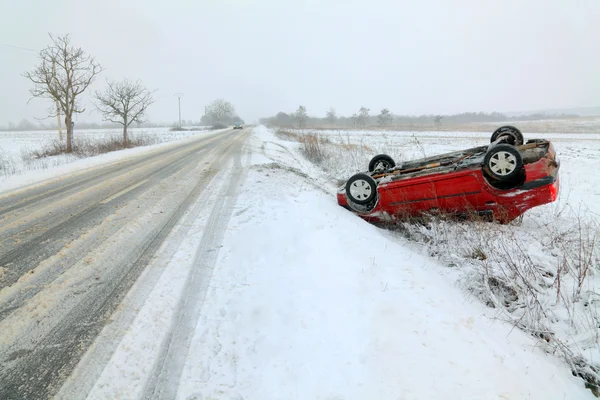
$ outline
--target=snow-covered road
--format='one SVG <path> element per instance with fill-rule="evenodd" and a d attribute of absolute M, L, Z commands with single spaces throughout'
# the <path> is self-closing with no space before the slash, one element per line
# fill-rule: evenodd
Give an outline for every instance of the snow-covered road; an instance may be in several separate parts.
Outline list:
<path fill-rule="evenodd" d="M 90 344 L 107 323 L 125 295 L 156 256 L 164 243 L 176 246 L 172 238 L 173 229 L 190 211 L 192 206 L 207 201 L 216 195 L 232 197 L 243 176 L 238 167 L 247 130 L 241 133 L 230 131 L 160 147 L 136 157 L 130 157 L 105 165 L 62 176 L 3 194 L 0 200 L 0 297 L 0 399 L 46 398 L 57 390 Z M 203 231 L 217 240 L 227 225 L 223 203 L 213 201 L 213 212 L 225 225 L 212 224 Z M 211 212 L 208 206 L 201 210 Z M 225 184 L 227 189 L 218 189 Z"/>
<path fill-rule="evenodd" d="M 464 400 L 513 399 L 590 399 L 594 397 L 559 359 L 545 354 L 529 336 L 503 322 L 489 318 L 483 305 L 469 298 L 438 272 L 436 262 L 405 247 L 388 232 L 374 227 L 336 205 L 334 184 L 283 144 L 265 127 L 256 127 L 246 139 L 243 133 L 210 145 L 199 145 L 214 139 L 204 138 L 188 153 L 198 162 L 185 166 L 178 176 L 166 176 L 145 202 L 134 188 L 116 197 L 123 202 L 96 224 L 22 277 L 0 290 L 0 302 L 17 301 L 15 309 L 7 309 L 0 322 L 0 399 L 43 398 L 55 393 L 57 399 L 381 399 L 451 399 Z M 161 225 L 164 238 L 143 262 L 116 298 L 106 288 L 123 283 L 119 270 L 128 250 Z M 160 211 L 171 214 L 195 183 L 207 189 L 201 190 L 170 225 Z M 96 304 L 89 310 L 103 318 L 88 320 L 87 314 L 70 312 L 100 292 L 112 307 Z M 48 368 L 18 369 L 24 365 L 45 365 L 51 354 L 59 354 L 59 360 L 68 360 L 57 374 Z M 65 339 L 47 343 L 45 333 Z M 86 329 L 94 333 L 81 339 L 77 334 Z M 103 200 L 124 190 L 116 187 Z M 230 143 L 232 152 L 218 151 Z"/>

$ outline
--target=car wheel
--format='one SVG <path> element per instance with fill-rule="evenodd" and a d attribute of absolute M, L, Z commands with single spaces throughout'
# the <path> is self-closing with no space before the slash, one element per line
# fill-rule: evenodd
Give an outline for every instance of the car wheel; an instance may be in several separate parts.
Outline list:
<path fill-rule="evenodd" d="M 364 173 L 354 174 L 347 182 L 345 190 L 346 191 L 346 195 L 350 201 L 360 205 L 365 205 L 371 203 L 377 196 L 377 185 L 374 179 L 370 176 Z"/>
<path fill-rule="evenodd" d="M 391 156 L 384 154 L 379 154 L 372 158 L 369 164 L 368 168 L 369 172 L 381 170 L 386 170 L 395 167 L 395 162 Z"/>
<path fill-rule="evenodd" d="M 515 127 L 511 126 L 502 126 L 494 131 L 491 137 L 491 144 L 501 137 L 506 137 L 505 142 L 509 144 L 515 146 L 519 146 L 524 144 L 524 138 L 520 130 Z"/>
<path fill-rule="evenodd" d="M 488 175 L 494 179 L 501 181 L 511 180 L 520 174 L 523 167 L 523 161 L 520 153 L 515 147 L 508 144 L 499 144 L 489 149 L 484 158 L 484 168 Z"/>

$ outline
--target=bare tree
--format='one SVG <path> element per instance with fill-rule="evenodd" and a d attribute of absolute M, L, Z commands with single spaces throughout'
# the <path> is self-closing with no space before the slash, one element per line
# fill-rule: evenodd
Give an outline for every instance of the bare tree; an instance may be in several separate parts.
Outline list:
<path fill-rule="evenodd" d="M 383 108 L 378 116 L 378 124 L 383 127 L 385 126 L 389 126 L 392 121 L 393 117 L 393 116 L 389 109 L 385 108 L 384 109 Z"/>
<path fill-rule="evenodd" d="M 95 105 L 97 109 L 102 115 L 104 121 L 109 121 L 123 125 L 123 146 L 127 147 L 128 143 L 127 130 L 129 125 L 134 122 L 143 123 L 142 119 L 148 107 L 154 102 L 152 94 L 140 81 L 132 82 L 126 79 L 120 82 L 109 81 L 107 89 L 103 92 L 96 91 L 94 97 L 96 101 Z"/>
<path fill-rule="evenodd" d="M 207 106 L 206 113 L 208 115 L 209 119 L 213 125 L 224 125 L 230 123 L 236 114 L 234 106 L 229 102 L 222 99 L 217 99 Z"/>
<path fill-rule="evenodd" d="M 437 130 L 440 130 L 441 124 L 442 126 L 443 116 L 441 115 L 438 115 L 434 116 L 434 122 L 436 126 Z"/>
<path fill-rule="evenodd" d="M 304 128 L 307 118 L 307 111 L 305 106 L 300 105 L 295 113 L 295 119 L 297 120 L 299 128 Z"/>
<path fill-rule="evenodd" d="M 369 119 L 370 115 L 370 111 L 369 109 L 365 107 L 361 107 L 359 110 L 358 119 L 357 117 L 357 122 L 359 125 L 364 127 L 367 123 Z"/>
<path fill-rule="evenodd" d="M 327 120 L 329 124 L 334 124 L 337 119 L 337 117 L 336 112 L 334 108 L 331 108 L 327 111 L 326 116 L 326 120 Z"/>
<path fill-rule="evenodd" d="M 35 86 L 30 91 L 32 97 L 51 99 L 58 104 L 58 111 L 55 104 L 48 108 L 49 117 L 56 117 L 61 111 L 65 116 L 67 135 L 66 152 L 72 152 L 72 143 L 73 131 L 72 118 L 74 113 L 81 113 L 85 111 L 79 101 L 79 97 L 90 85 L 96 76 L 103 70 L 93 57 L 89 56 L 80 48 L 72 47 L 69 35 L 55 37 L 50 34 L 52 44 L 39 52 L 40 63 L 36 68 L 29 72 L 24 73 L 23 76 L 32 81 Z"/>

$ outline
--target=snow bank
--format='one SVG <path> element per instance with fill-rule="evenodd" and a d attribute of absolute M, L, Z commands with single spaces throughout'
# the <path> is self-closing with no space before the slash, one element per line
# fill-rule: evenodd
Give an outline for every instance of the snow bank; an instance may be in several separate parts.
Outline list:
<path fill-rule="evenodd" d="M 297 160 L 274 146 L 263 146 L 263 156 L 278 160 L 277 164 L 255 165 L 250 172 L 225 239 L 181 379 L 178 398 L 279 399 L 492 399 L 582 399 L 593 397 L 559 360 L 543 353 L 534 339 L 504 323 L 489 318 L 485 307 L 476 301 L 469 301 L 438 272 L 441 267 L 434 261 L 407 248 L 388 232 L 371 226 L 339 207 L 331 197 L 295 170 Z M 265 138 L 264 143 L 277 143 L 276 139 L 262 129 L 255 129 L 256 139 Z"/>
<path fill-rule="evenodd" d="M 548 351 L 561 356 L 578 373 L 599 379 L 598 369 L 592 371 L 586 364 L 600 368 L 600 294 L 597 289 L 600 285 L 600 194 L 597 174 L 590 173 L 600 157 L 599 136 L 595 134 L 543 134 L 554 142 L 561 164 L 561 192 L 558 202 L 529 210 L 522 220 L 507 226 L 502 226 L 473 222 L 462 223 L 433 220 L 426 225 L 403 224 L 396 233 L 397 240 L 421 253 L 434 257 L 449 268 L 439 269 L 469 293 L 495 309 L 497 317 L 510 322 L 540 339 L 540 344 Z M 396 160 L 406 160 L 448 152 L 487 143 L 490 133 L 416 132 L 361 132 L 325 131 L 319 133 L 329 158 L 321 163 L 322 171 L 340 181 L 347 179 L 354 173 L 365 170 L 371 156 L 381 152 L 393 155 Z M 525 135 L 525 140 L 541 136 L 537 134 Z M 289 142 L 281 142 L 293 149 L 297 147 Z M 348 151 L 350 144 L 357 145 Z"/>

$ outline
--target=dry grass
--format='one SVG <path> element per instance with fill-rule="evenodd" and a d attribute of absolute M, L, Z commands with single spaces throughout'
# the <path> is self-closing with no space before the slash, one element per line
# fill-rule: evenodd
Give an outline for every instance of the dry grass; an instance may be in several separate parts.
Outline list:
<path fill-rule="evenodd" d="M 322 164 L 326 157 L 324 145 L 331 145 L 331 141 L 322 136 L 313 134 L 303 134 L 280 129 L 276 132 L 277 136 L 286 140 L 296 141 L 300 143 L 300 150 L 304 157 L 315 164 Z"/>
<path fill-rule="evenodd" d="M 17 169 L 17 166 L 15 162 L 10 155 L 9 155 L 5 153 L 0 149 L 0 173 L 4 175 L 6 177 L 15 174 Z"/>
<path fill-rule="evenodd" d="M 507 225 L 491 224 L 475 220 L 461 223 L 440 216 L 420 219 L 418 223 L 408 219 L 393 227 L 409 240 L 425 244 L 430 255 L 464 271 L 460 282 L 464 289 L 478 298 L 485 304 L 496 311 L 499 318 L 509 322 L 539 340 L 547 352 L 558 355 L 569 365 L 574 375 L 581 377 L 594 394 L 600 394 L 600 366 L 594 365 L 582 355 L 589 349 L 596 349 L 600 344 L 600 316 L 597 311 L 600 300 L 600 295 L 595 288 L 595 280 L 600 272 L 600 222 L 579 212 L 567 213 L 563 212 L 560 223 L 550 223 L 534 237 L 529 238 L 525 231 L 517 229 L 520 221 Z M 533 252 L 531 246 L 540 248 Z M 559 221 L 557 216 L 550 220 Z"/>
<path fill-rule="evenodd" d="M 325 158 L 323 146 L 321 140 L 318 136 L 314 135 L 302 135 L 300 139 L 301 147 L 301 153 L 310 161 L 316 164 L 321 164 Z"/>
<path fill-rule="evenodd" d="M 127 146 L 123 146 L 122 136 L 114 136 L 103 140 L 81 139 L 74 139 L 72 147 L 72 155 L 78 157 L 86 157 L 93 156 L 123 149 L 155 144 L 158 143 L 158 139 L 152 136 L 143 134 L 129 135 Z M 25 161 L 39 160 L 48 157 L 64 154 L 68 154 L 66 150 L 66 143 L 54 140 L 40 149 L 22 151 L 22 159 Z"/>

